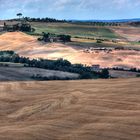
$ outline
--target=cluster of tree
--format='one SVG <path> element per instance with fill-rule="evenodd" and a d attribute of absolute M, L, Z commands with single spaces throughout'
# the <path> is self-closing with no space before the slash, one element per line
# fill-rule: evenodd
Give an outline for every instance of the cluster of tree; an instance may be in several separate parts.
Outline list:
<path fill-rule="evenodd" d="M 14 51 L 10 51 L 6 50 L 7 51 L 0 51 L 0 56 L 3 56 L 7 55 L 11 56 L 15 54 Z"/>
<path fill-rule="evenodd" d="M 71 64 L 69 61 L 61 59 L 57 60 L 40 59 L 39 60 L 35 59 L 31 60 L 29 58 L 23 57 L 18 56 L 20 55 L 15 54 L 11 56 L 5 56 L 7 57 L 1 56 L 0 58 L 0 62 L 6 62 L 21 63 L 26 65 L 24 66 L 32 67 L 41 68 L 45 69 L 56 70 L 68 72 L 76 73 L 80 74 L 80 79 L 91 79 L 95 78 L 93 79 L 100 78 L 109 78 L 109 74 L 107 69 L 106 69 L 101 72 L 93 72 L 90 67 L 87 67 L 80 64 Z"/>
<path fill-rule="evenodd" d="M 71 42 L 71 36 L 69 35 L 57 35 L 57 36 L 61 41 L 66 42 Z"/>
<path fill-rule="evenodd" d="M 103 40 L 101 39 L 96 39 L 96 43 L 102 43 Z"/>
<path fill-rule="evenodd" d="M 38 41 L 53 42 L 60 42 L 58 41 L 63 42 L 70 42 L 71 40 L 71 36 L 69 35 L 59 35 L 48 33 L 44 33 L 43 31 L 42 36 L 43 37 L 38 38 Z"/>
<path fill-rule="evenodd" d="M 7 31 L 16 31 L 29 32 L 33 32 L 35 31 L 34 27 L 33 29 L 29 23 L 19 23 L 12 25 L 7 25 L 5 22 L 4 24 L 4 30 Z"/>
<path fill-rule="evenodd" d="M 110 76 L 108 69 L 103 69 L 101 73 L 101 78 L 108 79 Z"/>
<path fill-rule="evenodd" d="M 47 81 L 52 80 L 74 80 L 79 78 L 77 78 L 63 77 L 53 76 L 47 77 L 43 77 L 39 75 L 34 75 L 30 77 L 36 80 L 42 81 L 46 81 L 47 79 Z"/>

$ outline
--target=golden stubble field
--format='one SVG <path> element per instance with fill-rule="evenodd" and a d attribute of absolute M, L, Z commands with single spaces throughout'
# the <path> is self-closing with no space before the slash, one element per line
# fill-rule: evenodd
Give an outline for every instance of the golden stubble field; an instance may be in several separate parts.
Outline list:
<path fill-rule="evenodd" d="M 2 35 L 0 35 L 0 50 L 13 50 L 20 55 L 32 58 L 39 58 L 56 59 L 63 58 L 68 60 L 73 63 L 79 63 L 88 65 L 99 64 L 103 67 L 115 67 L 119 66 L 128 67 L 135 67 L 140 68 L 140 51 L 128 50 L 121 50 L 115 51 L 115 50 L 109 53 L 104 52 L 92 53 L 85 53 L 83 50 L 85 49 L 81 49 L 77 47 L 59 43 L 48 43 L 48 44 L 40 42 L 37 41 L 37 37 L 32 36 L 19 32 L 10 32 Z"/>
<path fill-rule="evenodd" d="M 85 80 L 81 81 L 41 82 L 10 82 L 6 83 L 2 82 L 0 84 L 0 140 L 98 140 L 140 140 L 140 85 L 140 79 L 115 79 L 113 80 Z"/>

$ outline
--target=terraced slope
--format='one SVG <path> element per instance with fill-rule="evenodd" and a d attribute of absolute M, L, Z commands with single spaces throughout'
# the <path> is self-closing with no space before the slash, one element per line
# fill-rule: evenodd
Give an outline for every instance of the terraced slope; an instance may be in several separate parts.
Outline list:
<path fill-rule="evenodd" d="M 94 80 L 84 81 L 52 82 L 18 82 L 0 83 L 0 140 L 140 140 L 140 85 L 140 79 L 118 79 L 114 80 Z"/>

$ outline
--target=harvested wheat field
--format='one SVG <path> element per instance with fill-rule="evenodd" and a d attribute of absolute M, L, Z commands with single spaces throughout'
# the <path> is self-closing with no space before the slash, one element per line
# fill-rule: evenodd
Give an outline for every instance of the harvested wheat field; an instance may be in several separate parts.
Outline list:
<path fill-rule="evenodd" d="M 24 33 L 18 32 L 9 32 L 2 35 L 0 35 L 0 50 L 13 50 L 17 53 L 23 56 L 33 58 L 44 58 L 56 60 L 55 59 L 63 58 L 68 60 L 73 63 L 79 63 L 89 65 L 98 64 L 102 67 L 125 67 L 129 68 L 133 67 L 140 68 L 140 51 L 128 50 L 112 51 L 111 53 L 103 52 L 103 51 L 88 53 L 84 53 L 84 49 L 77 48 L 79 47 L 77 46 L 70 46 L 65 44 L 57 43 L 44 43 L 37 41 L 37 37 L 31 36 Z M 93 47 L 95 47 L 94 44 Z"/>
<path fill-rule="evenodd" d="M 0 140 L 140 140 L 140 79 L 117 79 L 113 80 L 92 80 L 56 82 L 11 82 L 7 83 L 1 82 L 0 85 Z"/>

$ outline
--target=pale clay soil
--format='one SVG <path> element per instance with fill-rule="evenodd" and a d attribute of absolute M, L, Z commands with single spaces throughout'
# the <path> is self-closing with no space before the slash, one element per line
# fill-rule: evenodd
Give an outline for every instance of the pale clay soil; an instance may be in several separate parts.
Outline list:
<path fill-rule="evenodd" d="M 48 44 L 40 42 L 38 42 L 36 37 L 27 35 L 23 33 L 19 32 L 11 32 L 0 35 L 0 50 L 13 50 L 20 55 L 32 58 L 39 58 L 56 59 L 63 58 L 68 60 L 73 63 L 80 63 L 88 65 L 99 64 L 102 66 L 100 67 L 112 67 L 116 66 L 129 67 L 135 67 L 140 68 L 140 53 L 139 51 L 125 50 L 121 50 L 115 51 L 115 50 L 109 53 L 104 52 L 94 53 L 86 53 L 82 51 L 84 50 L 75 49 L 75 47 L 72 47 L 64 44 L 58 43 L 54 43 Z"/>

